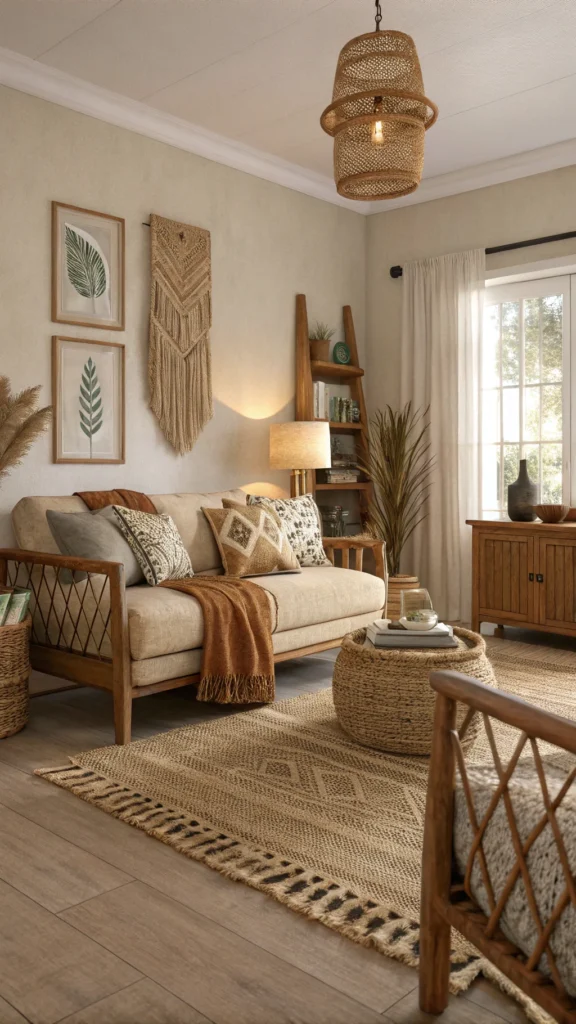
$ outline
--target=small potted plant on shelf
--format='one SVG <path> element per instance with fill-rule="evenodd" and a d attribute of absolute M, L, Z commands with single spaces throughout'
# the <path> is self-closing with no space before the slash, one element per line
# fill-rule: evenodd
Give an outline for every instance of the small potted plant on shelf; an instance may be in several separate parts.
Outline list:
<path fill-rule="evenodd" d="M 313 361 L 329 361 L 330 341 L 333 336 L 335 331 L 326 324 L 317 320 L 309 334 L 311 357 Z"/>
<path fill-rule="evenodd" d="M 413 411 L 409 401 L 399 413 L 387 406 L 384 412 L 378 411 L 370 421 L 368 435 L 368 452 L 362 468 L 373 485 L 368 515 L 368 530 L 376 537 L 385 541 L 389 574 L 387 612 L 388 618 L 399 618 L 401 591 L 419 588 L 418 577 L 400 574 L 400 559 L 403 548 L 416 527 L 427 517 L 426 502 L 430 487 L 434 460 L 430 455 L 428 412 Z"/>

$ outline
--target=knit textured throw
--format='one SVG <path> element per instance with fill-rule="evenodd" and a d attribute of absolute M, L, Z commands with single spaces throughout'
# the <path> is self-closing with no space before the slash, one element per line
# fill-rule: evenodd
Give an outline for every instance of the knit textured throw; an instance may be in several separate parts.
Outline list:
<path fill-rule="evenodd" d="M 211 323 L 211 273 L 210 234 L 207 230 L 176 222 L 152 214 L 150 219 L 151 229 L 151 283 L 149 361 L 150 405 L 167 440 L 178 453 L 183 454 L 192 449 L 201 431 L 213 415 L 209 334 Z"/>
<path fill-rule="evenodd" d="M 248 580 L 226 577 L 195 577 L 186 579 L 163 581 L 160 586 L 186 593 L 195 598 L 201 606 L 204 620 L 204 634 L 201 675 L 197 696 L 198 700 L 222 703 L 253 703 L 274 701 L 275 692 L 274 661 L 272 643 L 272 615 L 267 591 Z"/>
<path fill-rule="evenodd" d="M 275 696 L 275 681 L 272 639 L 272 616 L 268 592 L 248 580 L 226 577 L 209 577 L 196 576 L 184 579 L 164 581 L 158 585 L 190 595 L 197 600 L 202 608 L 204 623 L 204 633 L 201 676 L 197 694 L 199 700 L 220 703 L 263 703 L 273 701 Z M 157 512 L 150 498 L 143 493 L 125 490 L 75 492 L 92 511 L 113 503 L 138 511 Z"/>

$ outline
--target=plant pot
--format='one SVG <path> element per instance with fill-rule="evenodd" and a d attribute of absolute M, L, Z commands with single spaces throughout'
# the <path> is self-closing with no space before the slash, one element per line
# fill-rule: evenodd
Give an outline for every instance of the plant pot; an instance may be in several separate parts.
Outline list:
<path fill-rule="evenodd" d="M 418 589 L 420 585 L 418 578 L 410 575 L 398 575 L 396 576 L 390 576 L 388 580 L 387 607 L 386 614 L 387 618 L 395 620 L 399 619 L 401 608 L 401 590 L 409 590 Z"/>
<path fill-rule="evenodd" d="M 311 359 L 314 361 L 329 361 L 330 347 L 330 343 L 329 339 L 324 339 L 316 340 L 310 339 L 310 349 Z"/>

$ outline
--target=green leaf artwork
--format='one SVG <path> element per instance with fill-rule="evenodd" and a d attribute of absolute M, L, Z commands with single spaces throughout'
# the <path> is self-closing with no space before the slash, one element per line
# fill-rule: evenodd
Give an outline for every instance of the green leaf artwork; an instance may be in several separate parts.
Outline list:
<path fill-rule="evenodd" d="M 101 397 L 101 391 L 95 364 L 90 356 L 84 366 L 81 380 L 79 400 L 80 425 L 83 432 L 89 440 L 90 448 L 90 458 L 93 458 L 93 436 L 102 428 L 103 416 L 103 409 Z"/>
<path fill-rule="evenodd" d="M 65 229 L 66 262 L 69 281 L 77 292 L 83 297 L 95 300 L 104 294 L 108 285 L 108 275 L 105 260 L 95 245 L 89 241 L 90 236 L 85 232 L 81 232 L 66 224 Z"/>

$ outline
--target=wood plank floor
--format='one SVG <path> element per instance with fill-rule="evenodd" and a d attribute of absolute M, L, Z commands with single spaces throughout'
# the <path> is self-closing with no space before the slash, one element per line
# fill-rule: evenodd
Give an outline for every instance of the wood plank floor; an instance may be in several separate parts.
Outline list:
<path fill-rule="evenodd" d="M 0 1024 L 311 1024 L 419 1024 L 433 1020 L 418 1011 L 417 973 L 290 911 L 262 893 L 231 881 L 31 774 L 36 767 L 65 764 L 69 753 L 113 742 L 110 697 L 93 689 L 59 690 L 60 681 L 37 675 L 32 688 L 57 690 L 32 699 L 30 723 L 24 731 L 0 743 Z M 134 738 L 236 712 L 229 709 L 197 704 L 192 690 L 180 690 L 135 702 Z M 519 1024 L 527 1020 L 518 1006 L 482 979 L 463 997 L 452 999 L 442 1024 Z M 281 699 L 330 686 L 334 656 L 333 652 L 277 665 L 277 698 Z"/>

